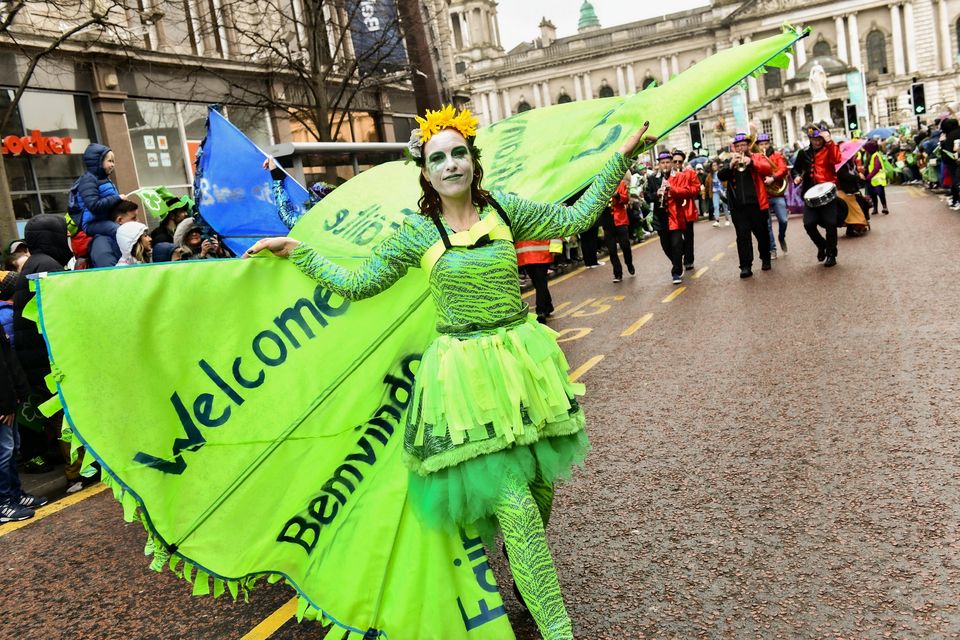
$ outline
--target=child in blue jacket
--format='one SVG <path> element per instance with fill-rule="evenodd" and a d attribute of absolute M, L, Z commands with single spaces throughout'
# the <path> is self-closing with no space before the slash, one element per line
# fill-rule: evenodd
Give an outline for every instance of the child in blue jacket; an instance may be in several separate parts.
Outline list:
<path fill-rule="evenodd" d="M 88 171 L 78 179 L 71 191 L 76 193 L 77 205 L 82 207 L 80 228 L 90 237 L 101 235 L 115 235 L 118 225 L 112 218 L 112 212 L 119 202 L 125 199 L 119 192 L 110 177 L 115 168 L 114 154 L 110 148 L 97 143 L 91 143 L 83 153 L 83 162 Z"/>

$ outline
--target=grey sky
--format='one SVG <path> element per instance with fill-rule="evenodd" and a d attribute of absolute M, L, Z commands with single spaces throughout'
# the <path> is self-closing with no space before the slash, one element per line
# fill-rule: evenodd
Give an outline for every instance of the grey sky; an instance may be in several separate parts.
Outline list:
<path fill-rule="evenodd" d="M 544 15 L 556 25 L 559 38 L 576 34 L 580 10 L 583 0 L 501 0 L 497 9 L 503 47 L 508 51 L 521 42 L 531 40 L 539 36 L 539 24 Z M 669 0 L 665 2 L 650 0 L 591 0 L 603 28 L 663 15 L 665 7 L 670 14 L 709 4 L 709 0 Z"/>

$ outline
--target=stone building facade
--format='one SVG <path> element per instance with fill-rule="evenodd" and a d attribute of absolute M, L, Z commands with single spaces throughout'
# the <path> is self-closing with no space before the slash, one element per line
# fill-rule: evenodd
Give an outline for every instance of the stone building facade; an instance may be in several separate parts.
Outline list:
<path fill-rule="evenodd" d="M 797 140 L 803 124 L 813 118 L 808 81 L 810 68 L 818 62 L 828 74 L 827 94 L 832 119 L 842 128 L 852 79 L 858 76 L 866 94 L 859 115 L 861 128 L 916 122 L 910 102 L 910 85 L 915 81 L 924 83 L 928 111 L 931 117 L 951 107 L 960 97 L 957 35 L 960 0 L 715 0 L 708 6 L 659 18 L 613 26 L 601 27 L 588 0 L 581 7 L 578 34 L 559 37 L 548 15 L 539 23 L 540 37 L 505 52 L 501 46 L 496 26 L 496 3 L 491 0 L 451 0 L 437 20 L 449 34 L 444 68 L 452 94 L 475 110 L 483 123 L 493 122 L 520 111 L 561 102 L 633 93 L 655 82 L 660 84 L 718 50 L 778 33 L 784 23 L 811 27 L 811 36 L 799 42 L 789 68 L 747 80 L 745 96 L 750 118 L 782 144 Z M 731 92 L 696 115 L 703 125 L 705 147 L 713 151 L 725 145 L 734 125 Z M 691 142 L 685 126 L 672 132 L 666 143 L 688 148 Z"/>
<path fill-rule="evenodd" d="M 35 52 L 47 47 L 60 35 L 99 14 L 103 27 L 90 26 L 64 42 L 38 65 L 18 106 L 0 134 L 0 139 L 30 137 L 35 130 L 44 138 L 71 138 L 66 153 L 34 153 L 5 145 L 3 157 L 18 227 L 34 214 L 65 212 L 67 193 L 74 179 L 84 171 L 81 156 L 88 142 L 100 142 L 113 148 L 117 161 L 115 180 L 123 194 L 144 186 L 164 184 L 183 194 L 192 190 L 194 152 L 204 136 L 207 104 L 222 103 L 225 115 L 264 150 L 280 142 L 316 140 L 282 105 L 296 104 L 297 76 L 283 73 L 282 64 L 267 59 L 272 53 L 303 59 L 313 42 L 301 21 L 288 19 L 303 15 L 303 0 L 67 0 L 60 2 L 28 2 L 16 16 L 8 35 L 0 33 L 0 108 L 8 105 L 31 63 L 22 51 Z M 346 141 L 407 141 L 417 110 L 408 72 L 401 72 L 351 96 L 345 121 L 334 139 Z M 349 32 L 339 48 L 330 47 L 336 64 L 348 69 L 355 52 Z M 335 66 L 328 79 L 331 95 L 336 95 L 344 79 Z M 5 17 L 6 3 L 0 3 L 0 25 Z M 347 178 L 353 171 L 344 166 L 340 174 Z"/>

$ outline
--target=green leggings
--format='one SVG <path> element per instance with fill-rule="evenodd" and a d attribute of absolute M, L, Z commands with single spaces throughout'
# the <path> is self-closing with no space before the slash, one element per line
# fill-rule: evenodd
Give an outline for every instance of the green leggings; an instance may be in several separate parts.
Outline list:
<path fill-rule="evenodd" d="M 549 518 L 553 496 L 552 487 L 538 478 L 529 486 L 524 482 L 512 477 L 505 482 L 503 492 L 496 506 L 495 513 L 503 535 L 512 574 L 519 590 L 542 635 L 544 640 L 573 640 L 571 621 L 565 609 L 558 579 L 545 534 L 545 525 Z"/>

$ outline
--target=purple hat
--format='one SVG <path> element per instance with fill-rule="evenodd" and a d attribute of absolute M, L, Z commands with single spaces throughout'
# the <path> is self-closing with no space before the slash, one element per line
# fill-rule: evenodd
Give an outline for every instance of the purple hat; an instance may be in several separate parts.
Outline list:
<path fill-rule="evenodd" d="M 771 140 L 770 135 L 766 133 L 760 133 L 757 138 L 757 142 L 770 142 Z"/>
<path fill-rule="evenodd" d="M 657 158 L 658 160 L 671 159 L 672 161 L 673 154 L 667 151 L 663 151 L 658 154 Z"/>
<path fill-rule="evenodd" d="M 732 140 L 733 143 L 742 142 L 749 142 L 750 139 L 749 134 L 742 132 L 737 132 L 734 136 Z"/>

